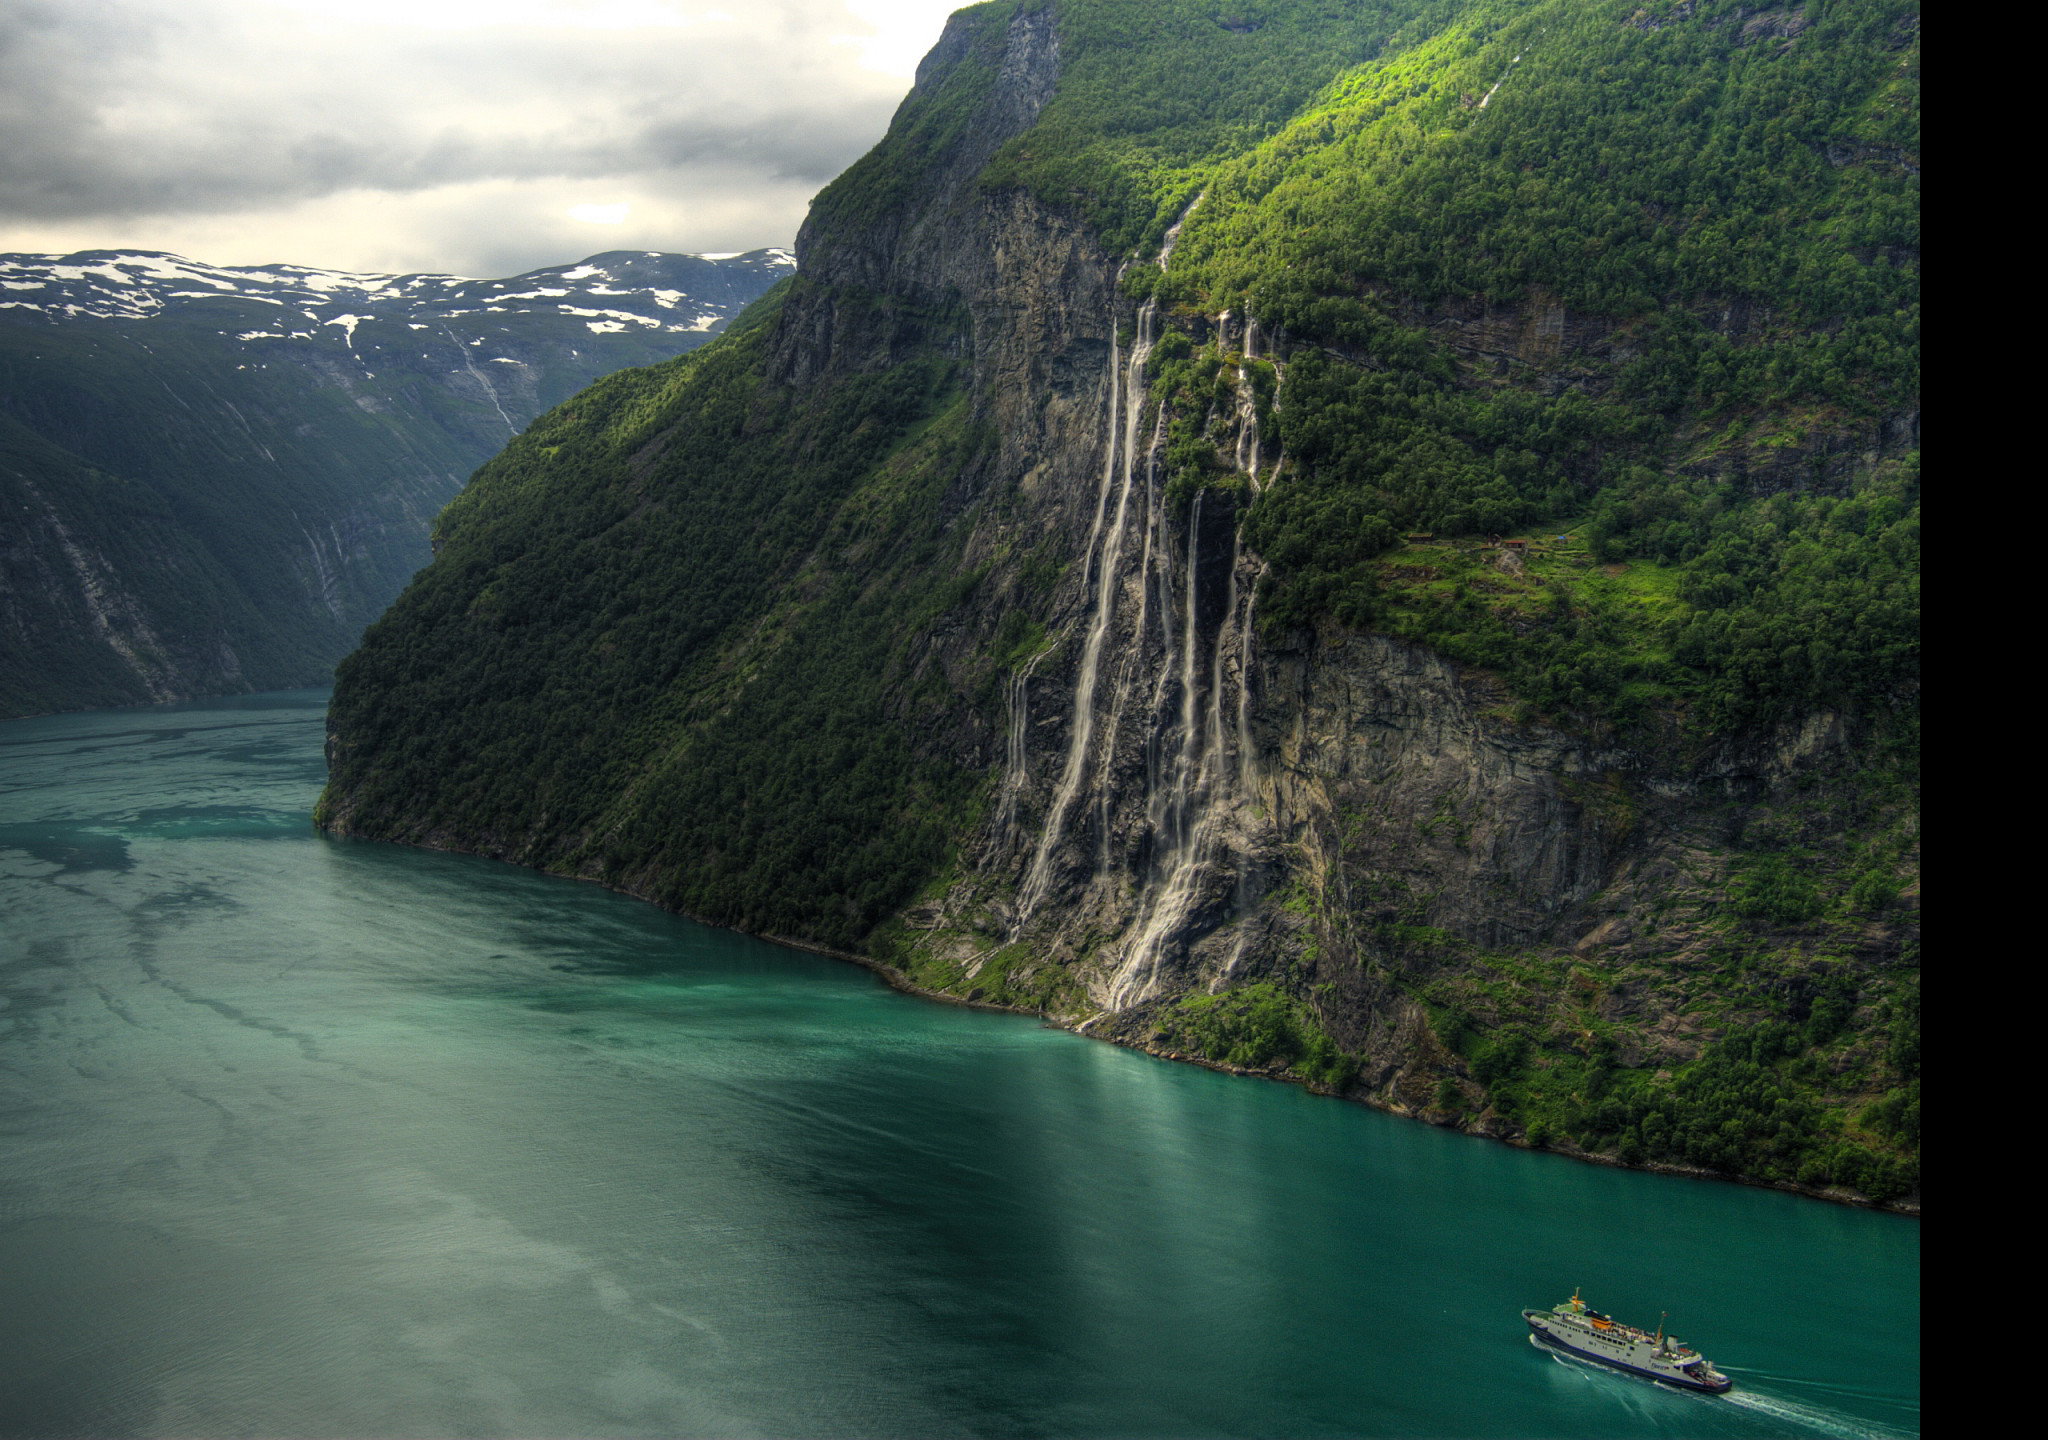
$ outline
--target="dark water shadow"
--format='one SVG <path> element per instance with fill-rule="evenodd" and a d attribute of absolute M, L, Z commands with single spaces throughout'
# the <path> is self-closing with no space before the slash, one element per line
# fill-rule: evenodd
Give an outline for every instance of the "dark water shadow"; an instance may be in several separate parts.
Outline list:
<path fill-rule="evenodd" d="M 17 851 L 60 868 L 47 879 L 96 871 L 126 873 L 135 867 L 126 837 L 96 828 L 48 823 L 0 825 L 0 852 Z"/>

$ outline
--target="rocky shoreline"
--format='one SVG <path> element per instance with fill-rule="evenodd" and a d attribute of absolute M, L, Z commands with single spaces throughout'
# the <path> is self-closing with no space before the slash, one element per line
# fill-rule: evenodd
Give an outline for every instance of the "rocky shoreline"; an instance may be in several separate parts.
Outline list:
<path fill-rule="evenodd" d="M 1614 1157 L 1587 1151 L 1570 1143 L 1535 1146 L 1523 1136 L 1486 1128 L 1458 1126 L 1448 1113 L 1411 1107 L 1353 1089 L 1341 1091 L 1312 1082 L 1279 1066 L 1255 1068 L 1234 1065 L 1121 1033 L 1094 1033 L 1092 1026 L 1112 1016 L 1106 1011 L 1078 1020 L 1042 1010 L 965 996 L 916 983 L 899 968 L 879 959 L 786 935 L 737 930 L 667 906 L 631 888 L 605 882 L 597 877 L 563 875 L 657 907 L 695 923 L 856 965 L 867 970 L 900 993 L 952 1006 L 1033 1017 L 1052 1027 L 1174 1062 L 1196 1065 L 1220 1073 L 1295 1085 L 1317 1094 L 1524 1150 L 1537 1150 L 1590 1164 L 1775 1190 L 1825 1202 L 1919 1218 L 1922 1204 L 1916 1197 L 1881 1203 L 1841 1187 L 1815 1187 L 1658 1161 L 1627 1165 Z M 517 863 L 453 845 L 420 843 L 411 847 Z"/>
<path fill-rule="evenodd" d="M 1585 1163 L 1700 1180 L 1776 1190 L 1834 1204 L 1921 1218 L 1921 1204 L 1917 1197 L 1882 1203 L 1840 1186 L 1815 1187 L 1659 1161 L 1632 1164 L 1567 1143 L 1535 1146 L 1522 1136 L 1485 1128 L 1459 1126 L 1447 1112 L 1417 1109 L 1364 1093 L 1336 1090 L 1305 1079 L 1279 1066 L 1256 1068 L 1239 1066 L 1117 1033 L 1095 1034 L 1090 1027 L 1109 1016 L 1106 1011 L 1078 1022 L 1040 1010 L 967 997 L 917 984 L 898 968 L 873 958 L 779 935 L 759 935 L 754 938 L 852 963 L 874 973 L 896 991 L 949 1005 L 1035 1017 L 1050 1026 L 1171 1061 L 1195 1065 L 1225 1074 L 1295 1085 L 1321 1095 L 1519 1149 L 1548 1153 Z"/>

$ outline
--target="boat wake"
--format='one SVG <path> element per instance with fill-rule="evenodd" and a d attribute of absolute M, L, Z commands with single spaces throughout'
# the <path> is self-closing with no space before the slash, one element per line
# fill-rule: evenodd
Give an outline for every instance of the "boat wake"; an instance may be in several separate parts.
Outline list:
<path fill-rule="evenodd" d="M 1721 1403 L 1756 1414 L 1779 1424 L 1792 1424 L 1844 1440 L 1910 1440 L 1914 1432 L 1901 1430 L 1818 1406 L 1740 1386 L 1718 1398 Z"/>
<path fill-rule="evenodd" d="M 1843 1440 L 1912 1440 L 1917 1432 L 1890 1427 L 1876 1422 L 1753 1388 L 1753 1383 L 1738 1379 L 1738 1388 L 1718 1395 L 1707 1395 L 1654 1381 L 1653 1387 L 1695 1403 L 1729 1407 L 1752 1414 L 1770 1423 L 1776 1432 L 1806 1431 Z M 1623 1379 L 1612 1370 L 1594 1361 L 1577 1357 L 1548 1345 L 1532 1334 L 1527 1337 L 1532 1347 L 1574 1370 L 1604 1379 Z"/>

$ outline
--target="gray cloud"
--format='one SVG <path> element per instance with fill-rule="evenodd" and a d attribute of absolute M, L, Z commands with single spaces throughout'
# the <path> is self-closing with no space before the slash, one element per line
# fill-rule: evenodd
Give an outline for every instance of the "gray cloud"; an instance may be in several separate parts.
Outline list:
<path fill-rule="evenodd" d="M 457 268 L 467 256 L 525 251 L 505 243 L 505 228 L 530 221 L 541 245 L 565 204 L 617 199 L 650 225 L 708 226 L 735 248 L 787 242 L 794 232 L 793 193 L 814 191 L 879 138 L 908 81 L 864 67 L 846 37 L 863 29 L 840 0 L 729 1 L 737 17 L 613 28 L 561 25 L 428 26 L 402 23 L 373 3 L 362 21 L 321 0 L 0 0 L 0 249 L 51 247 L 51 237 L 108 234 L 110 244 L 134 245 L 137 234 L 194 235 L 330 232 L 332 255 L 270 256 L 334 264 L 452 244 L 450 260 L 402 268 Z M 580 0 L 583 9 L 638 6 L 629 13 L 679 16 L 696 7 L 659 0 Z M 911 0 L 908 8 L 935 29 L 942 5 Z M 622 240 L 587 226 L 564 239 Z M 469 239 L 458 238 L 465 204 L 475 217 Z M 554 13 L 576 15 L 579 0 L 553 0 Z"/>

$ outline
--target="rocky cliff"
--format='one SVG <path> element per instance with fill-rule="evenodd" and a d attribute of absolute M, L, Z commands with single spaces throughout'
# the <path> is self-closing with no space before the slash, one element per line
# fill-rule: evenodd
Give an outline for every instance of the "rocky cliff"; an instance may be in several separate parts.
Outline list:
<path fill-rule="evenodd" d="M 601 387 L 534 427 L 440 523 L 441 559 L 341 671 L 320 822 L 338 831 L 473 850 L 597 879 L 713 920 L 857 954 L 923 990 L 1033 1010 L 1101 1037 L 1309 1083 L 1514 1141 L 1896 1200 L 1917 1190 L 1917 789 L 1908 760 L 1911 680 L 1827 691 L 1828 657 L 1772 653 L 1762 685 L 1808 684 L 1801 700 L 1759 709 L 1719 684 L 1748 632 L 1713 627 L 1704 579 L 1724 509 L 1838 502 L 1873 547 L 1917 481 L 1917 408 L 1790 404 L 1731 416 L 1698 399 L 1624 410 L 1680 316 L 1690 365 L 1742 365 L 1786 330 L 1680 302 L 1577 319 L 1547 290 L 1463 301 L 1387 288 L 1369 320 L 1317 328 L 1312 307 L 1214 279 L 1234 215 L 1228 171 L 1168 173 L 1117 254 L 1088 208 L 1018 175 L 1061 135 L 1102 23 L 1134 7 L 992 4 L 956 15 L 884 144 L 821 197 L 799 241 L 796 283 L 715 353 Z M 1439 511 L 1413 510 L 1384 466 L 1370 508 L 1292 516 L 1338 483 L 1328 430 L 1363 435 L 1395 406 L 1350 399 L 1377 377 L 1469 407 Z M 1479 513 L 1554 519 L 1514 544 L 1470 521 L 1396 535 L 1388 520 Z M 1398 44 L 1480 69 L 1495 62 L 1471 34 L 1416 32 Z M 1727 614 L 1771 616 L 1776 590 L 1749 581 Z M 1484 436 L 1505 410 L 1532 416 L 1525 447 Z"/>

